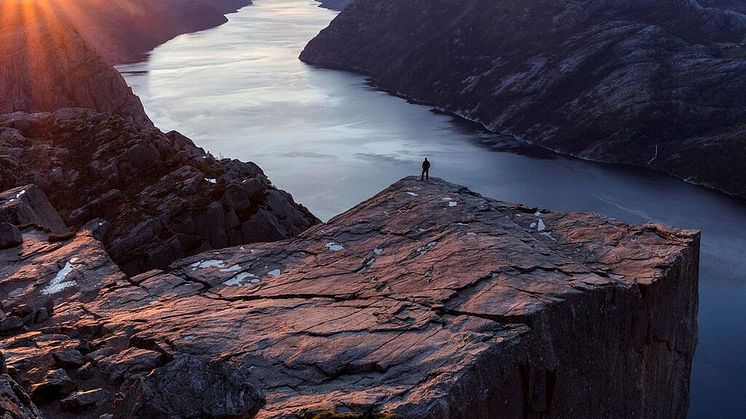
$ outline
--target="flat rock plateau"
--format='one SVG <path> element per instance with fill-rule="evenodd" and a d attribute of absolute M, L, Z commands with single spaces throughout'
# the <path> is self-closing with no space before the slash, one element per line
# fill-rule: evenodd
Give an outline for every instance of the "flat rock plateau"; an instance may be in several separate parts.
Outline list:
<path fill-rule="evenodd" d="M 307 63 L 369 74 L 377 87 L 477 122 L 491 129 L 566 154 L 596 161 L 646 167 L 746 198 L 746 35 L 746 2 L 721 0 L 562 0 L 551 2 L 536 0 L 410 0 L 356 0 L 342 11 L 303 51 L 300 58 Z"/>
<path fill-rule="evenodd" d="M 630 226 L 591 213 L 559 213 L 486 199 L 462 187 L 438 180 L 423 183 L 408 177 L 325 224 L 318 225 L 291 239 L 211 250 L 175 262 L 167 268 L 127 276 L 110 259 L 94 228 L 83 227 L 67 239 L 49 233 L 60 220 L 42 194 L 30 188 L 5 193 L 16 201 L 4 204 L 6 250 L 0 250 L 0 334 L 0 408 L 17 418 L 48 417 L 252 417 L 271 418 L 356 417 L 449 418 L 549 418 L 608 417 L 681 418 L 686 417 L 691 362 L 696 343 L 699 233 L 650 224 Z M 34 194 L 34 212 L 19 198 Z"/>

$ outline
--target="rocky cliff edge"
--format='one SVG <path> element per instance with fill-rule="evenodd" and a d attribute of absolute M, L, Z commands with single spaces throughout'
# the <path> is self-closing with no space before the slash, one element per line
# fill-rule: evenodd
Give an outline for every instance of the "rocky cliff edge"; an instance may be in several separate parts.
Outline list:
<path fill-rule="evenodd" d="M 188 417 L 313 417 L 327 411 L 350 415 L 377 414 L 408 418 L 643 417 L 686 417 L 692 356 L 696 342 L 699 233 L 652 224 L 629 226 L 595 214 L 554 212 L 495 201 L 443 181 L 420 182 L 408 177 L 345 213 L 290 240 L 213 250 L 176 262 L 168 270 L 154 270 L 130 278 L 119 271 L 89 229 L 70 239 L 50 241 L 47 233 L 33 226 L 22 227 L 23 244 L 0 251 L 0 294 L 3 303 L 0 349 L 10 375 L 48 415 L 67 415 L 133 417 L 175 416 Z"/>

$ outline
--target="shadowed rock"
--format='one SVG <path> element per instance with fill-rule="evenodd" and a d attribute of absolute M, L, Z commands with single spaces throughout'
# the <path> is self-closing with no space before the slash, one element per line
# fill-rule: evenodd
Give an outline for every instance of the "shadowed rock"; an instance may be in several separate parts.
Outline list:
<path fill-rule="evenodd" d="M 57 365 L 63 368 L 70 369 L 75 369 L 80 367 L 84 365 L 85 361 L 83 356 L 78 349 L 64 349 L 60 350 L 51 352 L 52 357 Z"/>
<path fill-rule="evenodd" d="M 9 375 L 2 373 L 0 376 L 0 416 L 4 419 L 42 419 L 43 417 L 41 413 L 33 403 L 25 392 Z"/>
<path fill-rule="evenodd" d="M 535 0 L 412 0 L 356 0 L 336 17 L 333 22 L 308 44 L 300 57 L 304 62 L 365 73 L 381 88 L 480 123 L 493 131 L 505 133 L 559 152 L 591 160 L 647 167 L 746 198 L 746 77 L 746 19 L 744 3 L 714 0 L 561 0 L 550 2 Z M 699 4 L 719 6 L 724 9 L 703 7 Z"/>
<path fill-rule="evenodd" d="M 104 243 L 113 259 L 130 275 L 154 268 L 165 268 L 173 261 L 201 251 L 252 242 L 285 239 L 296 235 L 319 221 L 307 209 L 295 203 L 290 195 L 273 187 L 258 165 L 228 159 L 218 160 L 177 132 L 163 133 L 155 129 L 141 129 L 120 118 L 81 109 L 66 109 L 51 113 L 32 114 L 18 113 L 0 115 L 0 132 L 14 132 L 0 143 L 0 189 L 33 183 L 43 190 L 68 224 L 76 228 L 85 227 Z M 0 197 L 0 220 L 2 220 L 3 197 L 14 196 L 15 189 Z M 10 220 L 16 224 L 35 222 L 33 216 L 23 220 Z M 23 197 L 40 194 L 29 190 Z"/>
<path fill-rule="evenodd" d="M 81 391 L 76 391 L 60 401 L 60 405 L 63 410 L 76 412 L 95 407 L 100 404 L 107 403 L 112 399 L 110 393 L 105 390 L 99 389 L 93 389 L 95 390 Z"/>
<path fill-rule="evenodd" d="M 154 370 L 148 377 L 138 380 L 125 396 L 123 406 L 118 406 L 115 418 L 206 418 L 253 417 L 265 403 L 260 393 L 251 385 L 248 377 L 228 363 L 208 363 L 198 357 L 182 355 L 163 367 Z"/>
<path fill-rule="evenodd" d="M 19 230 L 12 224 L 5 222 L 0 222 L 0 250 L 8 248 L 17 246 L 21 244 L 23 240 L 22 236 Z"/>
<path fill-rule="evenodd" d="M 61 396 L 65 396 L 69 394 L 78 387 L 77 386 L 63 369 L 57 369 L 49 372 L 41 383 L 31 386 L 31 397 L 37 401 L 46 401 Z"/>
<path fill-rule="evenodd" d="M 50 203 L 44 193 L 35 185 L 27 185 L 11 189 L 0 193 L 0 222 L 6 222 L 16 226 L 25 226 L 30 224 L 44 228 L 55 234 L 65 234 L 67 231 L 67 227 L 64 222 L 55 209 Z"/>
<path fill-rule="evenodd" d="M 328 8 L 328 9 L 340 11 L 349 5 L 353 0 L 316 0 L 320 3 L 320 7 Z"/>

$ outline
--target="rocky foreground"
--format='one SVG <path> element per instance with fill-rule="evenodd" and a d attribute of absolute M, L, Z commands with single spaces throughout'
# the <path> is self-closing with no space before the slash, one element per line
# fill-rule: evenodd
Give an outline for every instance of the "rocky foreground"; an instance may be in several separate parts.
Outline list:
<path fill-rule="evenodd" d="M 275 188 L 257 165 L 228 159 L 218 160 L 177 132 L 163 133 L 155 128 L 140 128 L 121 117 L 80 109 L 66 109 L 51 113 L 15 113 L 0 115 L 0 190 L 36 185 L 43 191 L 69 227 L 74 231 L 87 225 L 105 245 L 109 254 L 126 274 L 135 274 L 154 268 L 164 268 L 177 259 L 206 250 L 254 242 L 285 239 L 296 235 L 319 221 L 306 209 L 295 203 L 289 194 Z M 14 200 L 16 192 L 0 196 L 0 207 Z M 32 207 L 38 204 L 27 194 L 20 196 Z M 66 234 L 67 227 L 55 228 L 55 234 Z"/>
<path fill-rule="evenodd" d="M 582 213 L 565 214 L 497 202 L 440 180 L 423 183 L 408 177 L 349 211 L 290 240 L 209 251 L 136 276 L 126 276 L 108 257 L 94 230 L 84 229 L 66 240 L 50 234 L 54 220 L 26 215 L 21 225 L 4 225 L 12 239 L 0 253 L 1 338 L 0 385 L 0 409 L 20 411 L 15 417 L 38 417 L 37 408 L 50 417 L 168 417 L 312 417 L 326 413 L 383 414 L 411 418 L 637 417 L 684 418 L 687 411 L 690 369 L 697 333 L 698 233 L 654 225 L 628 226 L 597 215 Z"/>
<path fill-rule="evenodd" d="M 146 114 L 141 103 L 118 72 L 104 61 L 83 39 L 70 22 L 70 15 L 50 8 L 55 2 L 34 2 L 22 0 L 3 1 L 0 19 L 0 96 L 0 114 L 14 111 L 35 112 L 53 111 L 67 107 L 78 107 L 94 109 L 98 111 L 118 115 L 137 126 L 152 127 L 152 123 Z M 77 2 L 64 2 L 71 5 Z"/>
<path fill-rule="evenodd" d="M 378 87 L 481 123 L 493 131 L 505 132 L 556 151 L 592 160 L 648 167 L 746 198 L 746 76 L 746 9 L 743 1 L 715 0 L 617 0 L 503 1 L 481 0 L 356 0 L 308 45 L 301 55 L 304 62 L 370 74 Z"/>

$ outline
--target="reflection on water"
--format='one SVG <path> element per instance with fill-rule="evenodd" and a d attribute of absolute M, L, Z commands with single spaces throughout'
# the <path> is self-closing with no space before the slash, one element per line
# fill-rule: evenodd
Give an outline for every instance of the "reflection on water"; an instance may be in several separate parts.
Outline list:
<path fill-rule="evenodd" d="M 509 138 L 490 134 L 472 125 L 372 89 L 362 76 L 306 66 L 296 59 L 306 42 L 333 19 L 334 12 L 316 7 L 314 0 L 256 0 L 254 5 L 230 16 L 230 22 L 222 27 L 180 37 L 156 49 L 146 61 L 120 67 L 156 124 L 164 130 L 177 129 L 216 155 L 253 161 L 264 169 L 276 185 L 287 190 L 324 220 L 350 207 L 406 175 L 418 174 L 420 161 L 427 156 L 433 163 L 432 174 L 467 186 L 490 197 L 560 210 L 596 211 L 631 223 L 654 221 L 703 230 L 700 299 L 700 340 L 695 361 L 690 417 L 746 417 L 746 387 L 741 378 L 746 375 L 746 360 L 739 352 L 746 347 L 745 315 L 746 283 L 746 207 L 744 202 L 643 170 L 600 165 L 558 156 Z"/>

